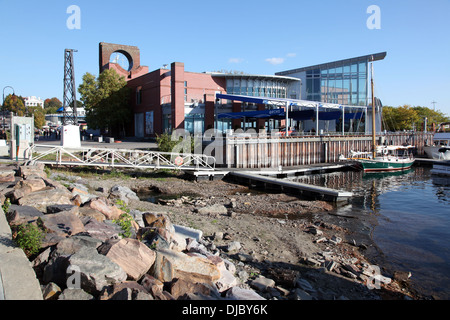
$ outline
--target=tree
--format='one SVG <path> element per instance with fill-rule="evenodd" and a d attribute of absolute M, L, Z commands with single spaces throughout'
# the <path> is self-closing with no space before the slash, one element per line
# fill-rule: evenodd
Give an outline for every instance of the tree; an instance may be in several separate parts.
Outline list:
<path fill-rule="evenodd" d="M 424 130 L 424 118 L 427 117 L 428 125 L 436 124 L 444 122 L 450 121 L 450 118 L 441 112 L 432 110 L 430 108 L 418 106 L 412 107 L 408 105 L 404 105 L 399 107 L 385 106 L 383 108 L 383 121 L 384 129 L 389 131 L 408 130 L 415 129 L 419 131 Z"/>
<path fill-rule="evenodd" d="M 110 132 L 124 132 L 125 125 L 131 121 L 131 112 L 129 105 L 130 90 L 124 77 L 119 75 L 113 70 L 105 70 L 96 79 L 94 75 L 87 73 L 83 76 L 82 83 L 78 89 L 86 111 L 86 121 L 89 128 L 107 130 Z"/>
<path fill-rule="evenodd" d="M 54 97 L 53 98 L 44 100 L 44 108 L 45 114 L 56 114 L 58 109 L 62 107 L 62 103 L 58 98 Z"/>
<path fill-rule="evenodd" d="M 40 129 L 45 125 L 45 112 L 40 106 L 37 106 L 33 107 L 28 107 L 26 115 L 27 116 L 29 117 L 34 116 L 34 124 L 35 128 Z"/>
<path fill-rule="evenodd" d="M 5 98 L 4 107 L 6 111 L 8 111 L 12 112 L 18 116 L 24 116 L 26 109 L 25 111 L 25 106 L 24 99 L 20 96 L 12 95 L 10 94 Z"/>

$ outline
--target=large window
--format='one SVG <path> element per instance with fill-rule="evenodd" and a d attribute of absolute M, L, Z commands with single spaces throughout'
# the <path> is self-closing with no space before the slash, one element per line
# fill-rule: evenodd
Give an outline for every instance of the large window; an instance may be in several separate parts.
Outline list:
<path fill-rule="evenodd" d="M 204 131 L 204 115 L 202 114 L 185 114 L 185 130 L 193 134 L 194 133 L 203 133 Z"/>
<path fill-rule="evenodd" d="M 327 68 L 326 66 L 321 69 L 306 70 L 306 98 L 307 100 L 348 105 L 367 105 L 366 99 L 368 95 L 367 88 L 367 61 L 361 62 L 351 62 L 339 65 L 331 64 Z"/>

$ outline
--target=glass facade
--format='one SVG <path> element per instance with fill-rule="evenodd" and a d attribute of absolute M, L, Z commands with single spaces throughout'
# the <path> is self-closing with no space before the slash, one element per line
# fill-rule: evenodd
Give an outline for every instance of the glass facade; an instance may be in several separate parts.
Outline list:
<path fill-rule="evenodd" d="M 251 79 L 247 78 L 235 78 L 227 79 L 227 94 L 242 95 L 261 97 L 286 98 L 287 96 L 289 85 L 286 81 L 282 81 L 263 79 Z"/>
<path fill-rule="evenodd" d="M 318 68 L 306 70 L 306 100 L 338 104 L 365 106 L 367 105 L 368 87 L 368 60 L 364 61 L 351 61 L 338 63 L 334 63 L 322 65 Z"/>

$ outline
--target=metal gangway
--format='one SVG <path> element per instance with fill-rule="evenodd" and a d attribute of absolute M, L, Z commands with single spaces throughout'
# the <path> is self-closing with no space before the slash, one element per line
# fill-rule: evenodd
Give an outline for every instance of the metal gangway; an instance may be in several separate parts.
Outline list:
<path fill-rule="evenodd" d="M 24 152 L 28 155 L 26 164 L 32 165 L 37 162 L 52 165 L 85 166 L 119 168 L 150 169 L 176 169 L 186 171 L 214 171 L 216 160 L 214 157 L 201 154 L 159 152 L 135 149 L 98 148 L 90 147 L 69 148 L 61 146 L 34 144 Z"/>

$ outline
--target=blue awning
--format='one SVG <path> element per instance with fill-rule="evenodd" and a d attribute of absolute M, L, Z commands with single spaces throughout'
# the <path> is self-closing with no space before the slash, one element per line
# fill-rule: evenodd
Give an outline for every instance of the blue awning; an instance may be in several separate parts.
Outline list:
<path fill-rule="evenodd" d="M 225 118 L 234 119 L 238 119 L 246 117 L 247 118 L 281 118 L 285 117 L 285 110 L 283 109 L 268 109 L 266 110 L 252 111 L 244 112 L 240 112 L 224 113 L 218 114 L 218 118 L 220 119 Z"/>

